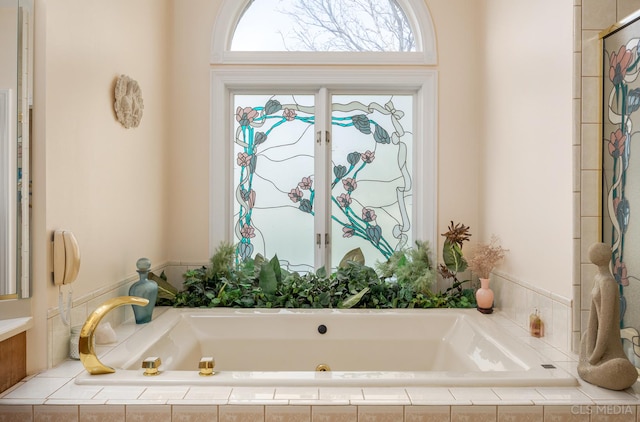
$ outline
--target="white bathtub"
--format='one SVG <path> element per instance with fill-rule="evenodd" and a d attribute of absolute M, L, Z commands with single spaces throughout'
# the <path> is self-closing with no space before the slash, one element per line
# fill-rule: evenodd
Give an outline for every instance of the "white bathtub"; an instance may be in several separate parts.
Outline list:
<path fill-rule="evenodd" d="M 356 386 L 560 386 L 577 385 L 576 379 L 560 368 L 544 368 L 552 362 L 503 330 L 488 316 L 473 310 L 438 309 L 420 310 L 359 310 L 175 309 L 168 309 L 149 324 L 135 327 L 136 331 L 120 344 L 99 357 L 103 364 L 117 368 L 114 374 L 90 375 L 85 371 L 75 379 L 77 384 L 122 385 L 185 385 Z M 156 376 L 142 376 L 141 361 L 150 356 L 161 358 L 160 374 Z M 215 357 L 215 376 L 198 375 L 198 363 L 201 357 Z M 332 371 L 319 373 L 316 369 L 321 364 L 328 365 Z M 319 333 L 321 324 L 326 327 L 326 334 Z"/>

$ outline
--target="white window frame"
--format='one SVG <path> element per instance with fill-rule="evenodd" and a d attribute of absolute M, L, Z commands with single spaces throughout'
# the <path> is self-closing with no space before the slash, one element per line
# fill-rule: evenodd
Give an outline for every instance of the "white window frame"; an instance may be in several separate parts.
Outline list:
<path fill-rule="evenodd" d="M 436 200 L 437 184 L 437 71 L 422 69 L 403 69 L 389 68 L 384 70 L 367 68 L 271 66 L 267 67 L 224 66 L 211 69 L 210 205 L 210 238 L 209 247 L 212 254 L 221 240 L 233 241 L 233 156 L 233 123 L 232 96 L 235 92 L 262 91 L 266 89 L 272 92 L 317 91 L 323 89 L 366 93 L 392 89 L 404 92 L 415 92 L 415 112 L 412 175 L 414 193 L 412 212 L 412 239 L 427 240 L 431 245 L 437 245 L 436 230 L 437 217 Z"/>

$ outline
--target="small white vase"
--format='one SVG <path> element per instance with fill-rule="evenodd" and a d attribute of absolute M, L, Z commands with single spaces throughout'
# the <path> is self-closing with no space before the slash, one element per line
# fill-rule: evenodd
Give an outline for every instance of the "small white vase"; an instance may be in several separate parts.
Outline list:
<path fill-rule="evenodd" d="M 487 278 L 480 278 L 481 287 L 476 291 L 476 296 L 477 308 L 480 312 L 485 314 L 489 314 L 493 312 L 493 305 L 494 295 L 493 291 L 489 287 L 489 283 L 491 281 Z"/>

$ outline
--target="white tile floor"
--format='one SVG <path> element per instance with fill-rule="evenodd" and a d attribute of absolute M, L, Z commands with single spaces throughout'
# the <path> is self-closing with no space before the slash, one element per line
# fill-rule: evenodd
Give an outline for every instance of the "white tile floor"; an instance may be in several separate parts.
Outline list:
<path fill-rule="evenodd" d="M 85 370 L 79 361 L 68 360 L 56 367 L 27 378 L 0 395 L 0 405 L 40 405 L 44 404 L 71 405 L 199 404 L 204 405 L 375 405 L 407 406 L 411 405 L 452 406 L 486 405 L 497 406 L 546 405 L 604 405 L 609 404 L 640 405 L 640 383 L 624 391 L 610 391 L 582 382 L 576 387 L 571 387 L 465 388 L 410 387 L 404 388 L 391 388 L 267 387 L 175 386 L 118 386 L 75 385 L 74 378 Z M 542 339 L 532 338 L 524 330 L 497 312 L 491 316 L 493 320 L 547 356 L 552 357 L 556 365 L 576 375 L 576 355 L 554 348 Z"/>

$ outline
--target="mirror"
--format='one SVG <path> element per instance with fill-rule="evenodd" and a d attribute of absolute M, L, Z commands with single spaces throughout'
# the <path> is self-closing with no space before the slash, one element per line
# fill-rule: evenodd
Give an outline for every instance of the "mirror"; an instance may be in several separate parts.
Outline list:
<path fill-rule="evenodd" d="M 30 155 L 30 117 L 32 106 L 32 81 L 33 0 L 0 0 L 0 300 L 30 297 L 30 179 L 29 175 Z"/>

